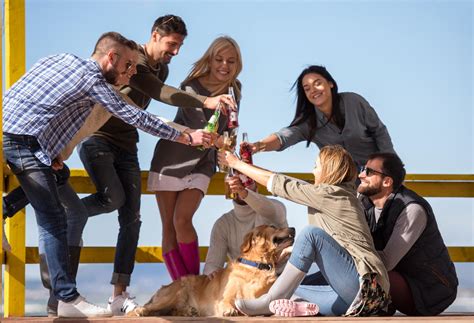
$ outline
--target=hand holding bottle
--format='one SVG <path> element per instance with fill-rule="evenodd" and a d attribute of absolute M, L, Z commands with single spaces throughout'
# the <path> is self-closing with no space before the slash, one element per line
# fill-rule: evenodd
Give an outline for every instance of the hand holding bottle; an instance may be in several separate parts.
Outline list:
<path fill-rule="evenodd" d="M 216 110 L 220 109 L 221 104 L 225 104 L 224 105 L 229 107 L 233 110 L 236 110 L 237 108 L 236 102 L 234 100 L 231 95 L 227 94 L 223 94 L 218 96 L 212 97 L 207 97 L 204 102 L 204 108 L 210 109 L 212 110 Z M 222 112 L 225 116 L 227 113 L 227 109 L 222 109 Z"/>
<path fill-rule="evenodd" d="M 248 193 L 243 184 L 239 175 L 235 175 L 233 176 L 228 178 L 227 180 L 227 184 L 230 192 L 238 195 L 240 199 L 243 199 L 247 197 Z"/>
<path fill-rule="evenodd" d="M 200 146 L 200 145 L 204 146 L 208 148 L 208 147 L 212 146 L 212 134 L 203 130 L 199 129 L 194 131 L 190 132 L 190 135 L 193 141 L 194 142 L 190 145 L 193 146 Z"/>
<path fill-rule="evenodd" d="M 234 153 L 231 152 L 222 150 L 218 152 L 218 162 L 231 168 L 234 168 L 235 164 L 241 161 L 239 159 Z"/>
<path fill-rule="evenodd" d="M 227 106 L 228 113 L 227 114 L 227 128 L 230 129 L 234 129 L 239 127 L 238 116 L 238 106 L 236 106 L 236 109 L 233 109 L 229 106 Z M 229 87 L 228 90 L 229 95 L 231 96 L 235 103 L 236 102 L 237 102 L 234 91 L 233 87 Z"/>
<path fill-rule="evenodd" d="M 245 131 L 243 134 L 243 139 L 240 148 L 240 152 L 239 152 L 241 160 L 246 163 L 249 164 L 253 164 L 252 154 L 252 150 L 250 146 L 249 148 L 248 141 L 248 135 Z M 243 174 L 241 178 L 245 187 L 249 187 L 253 185 L 254 184 L 254 180 L 244 175 Z"/>
<path fill-rule="evenodd" d="M 210 133 L 206 131 L 199 129 L 200 130 L 188 129 L 186 131 L 181 133 L 181 134 L 177 139 L 176 141 L 186 145 L 193 146 L 198 146 L 206 148 L 209 148 L 212 144 L 212 137 Z"/>
<path fill-rule="evenodd" d="M 218 107 L 207 123 L 203 130 L 206 132 L 211 133 L 217 133 L 217 132 L 219 125 L 219 119 L 221 110 L 220 106 L 222 105 L 218 102 Z M 202 151 L 206 148 L 210 148 L 208 146 L 203 145 L 197 148 Z"/>
<path fill-rule="evenodd" d="M 242 144 L 241 142 L 240 148 L 239 155 L 240 153 L 241 160 L 249 164 L 253 164 L 252 155 L 252 149 L 249 145 L 247 132 L 246 134 L 244 131 L 243 135 Z"/>
<path fill-rule="evenodd" d="M 258 152 L 258 148 L 257 144 L 259 143 L 255 143 L 245 142 L 244 141 L 240 143 L 241 150 L 243 145 L 245 147 L 251 152 L 252 155 Z"/>

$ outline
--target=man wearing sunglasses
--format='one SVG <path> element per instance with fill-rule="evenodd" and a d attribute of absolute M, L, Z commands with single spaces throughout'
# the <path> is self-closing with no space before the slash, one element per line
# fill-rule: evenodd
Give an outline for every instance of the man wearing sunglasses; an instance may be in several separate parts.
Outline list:
<path fill-rule="evenodd" d="M 413 191 L 403 185 L 406 172 L 403 163 L 397 155 L 392 153 L 376 153 L 371 155 L 359 176 L 361 182 L 358 188 L 359 197 L 365 210 L 366 217 L 377 249 L 389 273 L 393 311 L 397 310 L 407 315 L 437 315 L 446 309 L 456 298 L 458 282 L 455 269 L 438 228 L 432 208 L 426 200 Z"/>
<path fill-rule="evenodd" d="M 108 302 L 108 307 L 114 315 L 123 315 L 138 306 L 126 290 L 129 285 L 134 266 L 141 224 L 140 213 L 141 187 L 141 176 L 138 158 L 138 132 L 134 126 L 129 125 L 118 118 L 112 117 L 105 125 L 79 145 L 79 154 L 84 166 L 96 187 L 97 192 L 82 199 L 89 216 L 93 216 L 118 210 L 119 233 L 117 239 L 114 268 L 111 281 L 114 290 Z M 127 95 L 139 108 L 146 109 L 153 99 L 175 106 L 194 108 L 202 108 L 215 109 L 219 102 L 235 108 L 234 102 L 229 95 L 222 95 L 215 97 L 206 97 L 185 92 L 165 84 L 169 72 L 168 65 L 179 52 L 187 33 L 186 25 L 180 17 L 173 15 L 168 15 L 157 18 L 153 25 L 149 42 L 139 47 L 139 54 L 136 66 L 117 66 L 116 73 L 119 77 L 126 76 L 130 68 L 138 72 L 131 75 L 129 85 L 122 88 L 121 92 Z M 115 59 L 120 59 L 120 55 L 114 55 Z"/>
<path fill-rule="evenodd" d="M 160 119 L 127 103 L 110 85 L 128 84 L 130 77 L 136 72 L 135 67 L 138 54 L 138 46 L 132 41 L 115 32 L 110 32 L 102 35 L 97 42 L 92 57 L 86 60 L 70 54 L 53 55 L 42 59 L 37 63 L 5 93 L 3 108 L 3 151 L 5 159 L 20 183 L 23 190 L 34 209 L 39 230 L 39 248 L 44 252 L 54 296 L 59 300 L 57 312 L 60 317 L 104 317 L 111 316 L 111 311 L 91 304 L 78 293 L 72 268 L 68 245 L 66 213 L 59 194 L 58 184 L 53 171 L 61 166 L 61 161 L 56 158 L 84 124 L 94 105 L 99 103 L 106 110 L 120 119 L 153 135 L 186 144 L 200 145 L 211 139 L 210 134 L 200 133 L 192 134 L 181 132 L 169 126 Z"/>

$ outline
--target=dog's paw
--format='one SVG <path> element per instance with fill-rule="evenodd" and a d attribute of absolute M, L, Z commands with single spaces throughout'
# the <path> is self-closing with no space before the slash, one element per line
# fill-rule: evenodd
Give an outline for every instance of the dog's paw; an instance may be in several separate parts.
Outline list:
<path fill-rule="evenodd" d="M 132 317 L 136 317 L 143 316 L 143 307 L 136 307 L 135 309 L 127 313 L 126 316 Z"/>
<path fill-rule="evenodd" d="M 240 314 L 238 310 L 232 307 L 231 308 L 225 309 L 223 312 L 223 316 L 227 316 L 225 317 L 232 316 L 239 316 Z"/>

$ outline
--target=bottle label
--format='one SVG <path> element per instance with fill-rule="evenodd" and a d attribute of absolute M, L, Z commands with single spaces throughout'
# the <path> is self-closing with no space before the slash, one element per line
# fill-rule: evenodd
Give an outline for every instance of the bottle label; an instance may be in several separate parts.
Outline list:
<path fill-rule="evenodd" d="M 228 112 L 228 119 L 227 126 L 229 129 L 233 129 L 239 126 L 238 121 L 238 112 L 230 109 L 229 107 Z"/>
<path fill-rule="evenodd" d="M 231 111 L 229 118 L 231 123 L 232 122 L 236 122 L 238 117 L 237 116 L 237 112 L 233 111 L 232 113 Z"/>

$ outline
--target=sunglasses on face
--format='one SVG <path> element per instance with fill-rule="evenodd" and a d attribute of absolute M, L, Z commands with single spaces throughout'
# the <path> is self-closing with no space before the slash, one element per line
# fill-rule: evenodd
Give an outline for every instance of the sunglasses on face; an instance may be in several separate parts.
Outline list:
<path fill-rule="evenodd" d="M 373 169 L 368 167 L 364 167 L 363 169 L 362 167 L 361 173 L 364 172 L 366 173 L 366 176 L 371 176 L 375 174 L 378 174 L 382 176 L 390 176 L 384 173 Z"/>
<path fill-rule="evenodd" d="M 121 73 L 123 74 L 127 72 L 131 69 L 134 64 L 130 61 L 129 61 L 125 63 L 125 71 Z M 120 59 L 121 55 L 117 53 L 113 53 L 113 54 L 118 56 Z"/>

